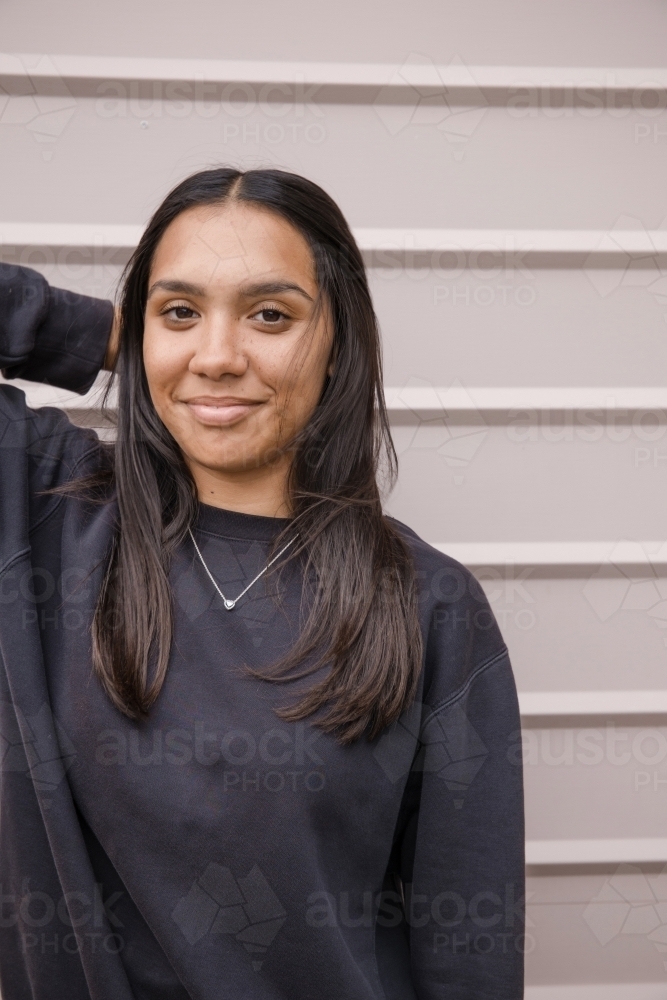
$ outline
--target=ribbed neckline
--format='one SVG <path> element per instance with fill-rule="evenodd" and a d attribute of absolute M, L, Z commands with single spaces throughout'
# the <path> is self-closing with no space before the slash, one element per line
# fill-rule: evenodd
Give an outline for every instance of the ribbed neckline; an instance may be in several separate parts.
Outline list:
<path fill-rule="evenodd" d="M 290 523 L 290 519 L 246 514 L 200 503 L 196 529 L 227 538 L 233 538 L 263 541 L 271 541 Z"/>

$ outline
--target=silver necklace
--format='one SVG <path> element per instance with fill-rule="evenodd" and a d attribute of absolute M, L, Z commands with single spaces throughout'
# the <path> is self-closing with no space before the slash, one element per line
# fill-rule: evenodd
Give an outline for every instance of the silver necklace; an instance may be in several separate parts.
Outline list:
<path fill-rule="evenodd" d="M 190 528 L 188 530 L 195 549 L 200 560 L 207 574 L 221 598 L 223 602 L 225 609 L 229 611 L 233 610 L 237 603 L 248 591 L 268 570 L 293 543 L 298 536 L 296 535 L 274 556 L 235 599 L 229 599 L 225 597 L 209 569 L 203 557 Z"/>

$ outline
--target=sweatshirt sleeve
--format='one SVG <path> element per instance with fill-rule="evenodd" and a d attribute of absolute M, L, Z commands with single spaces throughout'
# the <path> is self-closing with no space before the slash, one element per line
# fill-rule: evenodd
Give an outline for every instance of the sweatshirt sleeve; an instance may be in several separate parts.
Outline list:
<path fill-rule="evenodd" d="M 511 749 L 521 724 L 516 689 L 508 655 L 490 607 L 479 584 L 467 570 L 450 560 L 439 600 L 432 609 L 426 656 L 427 679 L 419 712 L 418 749 L 404 796 L 407 818 L 400 844 L 399 872 L 403 890 L 413 989 L 418 1000 L 520 1000 L 523 996 L 523 970 L 526 947 L 525 927 L 524 818 L 522 769 Z"/>
<path fill-rule="evenodd" d="M 111 302 L 51 287 L 45 279 L 34 270 L 7 264 L 0 264 L 0 368 L 5 379 L 20 378 L 48 384 L 81 394 L 89 390 L 102 366 L 113 321 L 113 306 Z"/>

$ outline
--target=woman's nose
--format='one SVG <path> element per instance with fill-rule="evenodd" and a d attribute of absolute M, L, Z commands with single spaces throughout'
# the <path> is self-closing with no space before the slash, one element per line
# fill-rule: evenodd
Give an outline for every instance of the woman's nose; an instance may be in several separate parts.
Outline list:
<path fill-rule="evenodd" d="M 217 381 L 225 375 L 243 376 L 248 367 L 248 359 L 244 349 L 243 336 L 232 319 L 212 321 L 202 326 L 196 349 L 189 363 L 189 370 L 194 374 L 207 377 Z"/>

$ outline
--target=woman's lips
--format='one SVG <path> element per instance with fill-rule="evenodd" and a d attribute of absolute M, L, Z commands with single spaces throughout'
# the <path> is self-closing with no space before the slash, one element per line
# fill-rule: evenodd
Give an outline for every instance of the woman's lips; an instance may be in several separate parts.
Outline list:
<path fill-rule="evenodd" d="M 262 404 L 258 401 L 248 401 L 232 399 L 193 399 L 185 403 L 198 421 L 209 426 L 226 426 L 239 420 L 255 410 Z"/>

